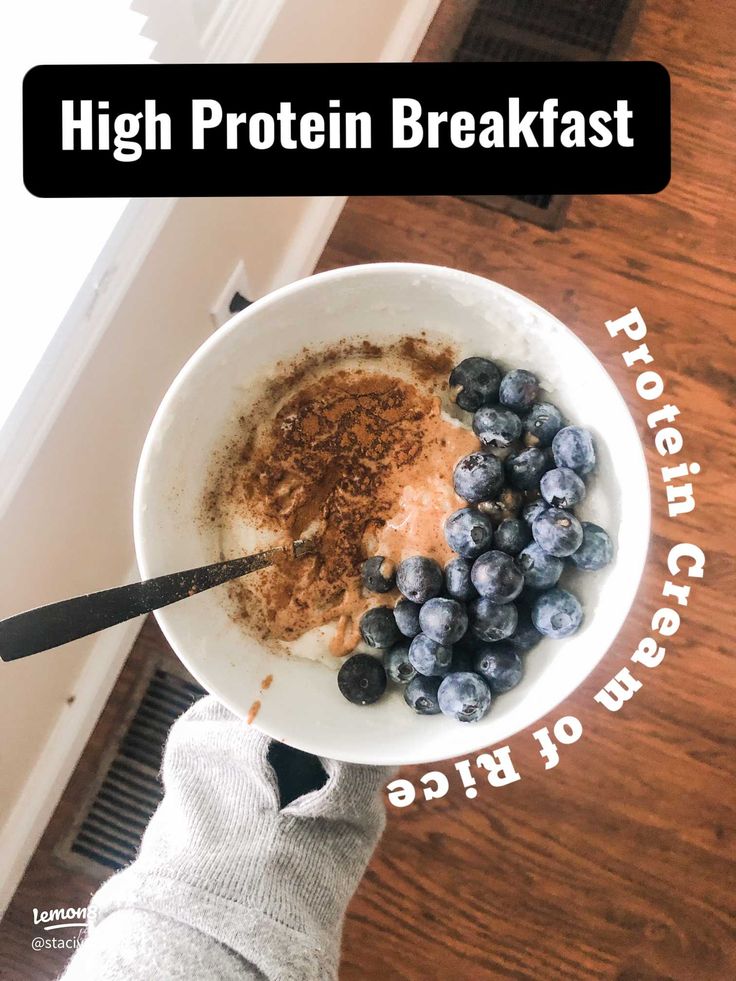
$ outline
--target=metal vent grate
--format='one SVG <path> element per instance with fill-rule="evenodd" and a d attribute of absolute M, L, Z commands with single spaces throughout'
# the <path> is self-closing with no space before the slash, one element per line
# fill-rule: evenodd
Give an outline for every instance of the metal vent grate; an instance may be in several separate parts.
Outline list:
<path fill-rule="evenodd" d="M 560 0 L 556 4 L 545 0 L 480 0 L 471 17 L 454 56 L 456 62 L 530 62 L 590 59 L 597 60 L 620 55 L 629 42 L 641 0 Z M 468 200 L 554 230 L 562 224 L 569 201 L 567 196 L 546 194 L 542 195 L 483 195 L 465 196 Z"/>
<path fill-rule="evenodd" d="M 191 680 L 171 671 L 158 667 L 152 673 L 133 715 L 108 760 L 77 825 L 67 840 L 57 850 L 57 856 L 66 864 L 100 878 L 129 864 L 136 857 L 142 833 L 164 794 L 159 773 L 165 742 L 171 725 L 198 698 L 204 694 L 204 690 Z"/>
<path fill-rule="evenodd" d="M 630 39 L 641 0 L 558 0 L 557 4 L 544 0 L 480 0 L 469 22 L 455 55 L 456 61 L 501 61 L 603 59 L 622 54 Z"/>
<path fill-rule="evenodd" d="M 477 23 L 471 22 L 454 60 L 460 62 L 532 62 L 561 60 L 561 56 L 555 56 L 552 52 L 496 34 L 491 30 L 486 30 L 487 25 L 481 17 Z"/>
<path fill-rule="evenodd" d="M 549 40 L 575 46 L 603 56 L 608 56 L 612 51 L 622 22 L 630 4 L 630 0 L 558 0 L 554 3 L 544 0 L 493 0 L 487 3 L 481 2 L 476 15 L 480 21 L 484 17 L 520 30 L 542 36 Z"/>

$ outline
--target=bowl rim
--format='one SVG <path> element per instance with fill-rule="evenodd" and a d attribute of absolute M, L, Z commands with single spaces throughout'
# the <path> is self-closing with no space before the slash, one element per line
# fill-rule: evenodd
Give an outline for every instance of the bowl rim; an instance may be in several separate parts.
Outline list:
<path fill-rule="evenodd" d="M 170 417 L 171 406 L 187 383 L 189 378 L 227 336 L 241 329 L 251 317 L 279 304 L 286 296 L 330 282 L 381 274 L 404 276 L 441 276 L 449 283 L 476 283 L 487 289 L 488 284 L 501 294 L 554 321 L 573 342 L 595 361 L 611 382 L 611 388 L 622 407 L 637 449 L 636 460 L 643 481 L 642 536 L 629 560 L 635 570 L 625 603 L 610 623 L 609 638 L 587 674 L 570 690 L 542 713 L 523 725 L 515 724 L 502 739 L 492 745 L 506 742 L 553 712 L 574 693 L 601 663 L 616 641 L 635 601 L 646 566 L 651 539 L 651 487 L 644 449 L 632 413 L 618 386 L 600 359 L 576 333 L 552 313 L 527 296 L 488 277 L 437 264 L 414 262 L 391 261 L 387 262 L 370 262 L 340 267 L 306 276 L 271 291 L 234 315 L 210 335 L 190 356 L 170 384 L 153 417 L 142 448 L 136 473 L 133 497 L 133 530 L 136 559 L 142 579 L 160 574 L 151 570 L 148 560 L 146 535 L 143 528 L 147 479 L 164 422 Z M 243 715 L 219 685 L 199 680 L 204 673 L 189 657 L 174 628 L 168 621 L 168 607 L 154 612 L 158 625 L 177 657 L 205 689 L 239 717 Z M 423 765 L 457 757 L 396 754 L 387 753 L 380 756 L 380 765 Z M 330 749 L 329 758 L 366 765 L 376 765 L 379 761 L 360 760 L 350 753 L 344 754 L 338 748 Z M 257 718 L 251 724 L 266 735 L 281 739 Z M 463 752 L 467 757 L 490 744 L 481 741 L 476 748 Z"/>

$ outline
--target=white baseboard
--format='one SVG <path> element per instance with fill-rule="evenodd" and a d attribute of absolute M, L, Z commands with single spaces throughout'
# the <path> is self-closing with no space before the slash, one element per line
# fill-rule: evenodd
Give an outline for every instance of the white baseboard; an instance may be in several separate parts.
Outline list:
<path fill-rule="evenodd" d="M 397 21 L 394 29 L 387 39 L 379 60 L 383 62 L 389 62 L 408 61 L 413 59 L 439 7 L 441 0 L 408 0 Z"/>
<path fill-rule="evenodd" d="M 0 918 L 4 912 L 16 888 L 90 736 L 141 627 L 141 619 L 137 618 L 99 634 L 84 666 L 74 685 L 75 700 L 71 705 L 64 705 L 50 731 L 43 748 L 0 832 Z M 135 573 L 131 572 L 130 580 L 135 580 Z"/>
<path fill-rule="evenodd" d="M 268 292 L 311 274 L 314 269 L 348 198 L 342 197 L 319 197 L 310 199 L 303 216 L 279 264 L 269 282 Z"/>

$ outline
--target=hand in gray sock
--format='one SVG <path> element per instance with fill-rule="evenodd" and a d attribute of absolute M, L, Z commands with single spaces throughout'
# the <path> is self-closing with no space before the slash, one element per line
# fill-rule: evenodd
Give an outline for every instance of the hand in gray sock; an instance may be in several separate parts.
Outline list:
<path fill-rule="evenodd" d="M 70 963 L 63 981 L 161 979 L 260 978 L 294 981 L 336 978 L 344 913 L 382 831 L 385 819 L 380 791 L 392 771 L 321 760 L 327 777 L 313 771 L 307 783 L 319 787 L 280 809 L 279 782 L 269 759 L 282 771 L 282 754 L 269 748 L 271 740 L 230 713 L 211 696 L 192 707 L 172 728 L 162 762 L 165 796 L 144 834 L 138 859 L 103 885 L 91 901 L 89 935 Z"/>

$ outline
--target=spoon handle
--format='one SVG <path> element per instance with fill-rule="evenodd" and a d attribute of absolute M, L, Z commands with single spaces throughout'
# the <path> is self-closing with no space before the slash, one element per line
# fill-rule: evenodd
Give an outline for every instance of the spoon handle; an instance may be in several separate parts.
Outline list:
<path fill-rule="evenodd" d="M 174 603 L 203 591 L 271 565 L 277 557 L 288 555 L 298 558 L 312 551 L 312 543 L 300 540 L 289 545 L 271 549 L 249 556 L 229 560 L 68 599 L 21 613 L 0 621 L 0 658 L 4 661 L 11 661 L 53 648 Z"/>

